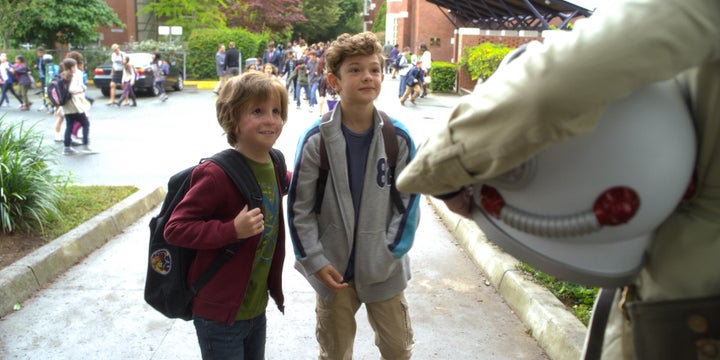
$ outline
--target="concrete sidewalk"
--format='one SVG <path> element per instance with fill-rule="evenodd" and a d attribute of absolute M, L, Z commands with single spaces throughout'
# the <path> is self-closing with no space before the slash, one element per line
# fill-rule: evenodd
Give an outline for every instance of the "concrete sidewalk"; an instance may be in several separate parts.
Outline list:
<path fill-rule="evenodd" d="M 77 229 L 60 238 L 0 273 L 0 300 L 4 313 L 16 303 L 22 303 L 21 308 L 0 319 L 0 359 L 70 358 L 97 357 L 115 359 L 199 359 L 193 323 L 167 319 L 147 306 L 142 299 L 149 218 L 156 213 L 164 191 L 155 189 L 141 191 Z M 413 278 L 406 293 L 410 304 L 417 344 L 414 353 L 416 359 L 578 359 L 585 329 L 547 290 L 532 283 L 514 270 L 515 260 L 487 242 L 474 224 L 447 211 L 443 204 L 429 200 L 422 202 L 423 219 L 416 243 L 411 251 Z M 285 286 L 287 309 L 284 317 L 271 305 L 268 309 L 268 359 L 309 359 L 317 357 L 314 330 L 314 292 L 292 267 L 292 254 L 286 264 Z M 362 308 L 358 318 L 358 334 L 356 342 L 356 359 L 373 359 L 378 357 Z M 440 222 L 446 224 L 461 246 L 455 243 Z M 68 269 L 60 278 L 53 278 Z M 482 271 L 478 272 L 474 260 Z"/>
<path fill-rule="evenodd" d="M 199 352 L 192 322 L 167 319 L 146 305 L 142 299 L 147 257 L 148 226 L 149 218 L 158 211 L 157 207 L 149 211 L 138 208 L 135 213 L 139 218 L 110 241 L 24 302 L 21 309 L 0 320 L 0 359 L 71 359 L 91 358 L 114 359 L 198 359 Z M 455 243 L 427 201 L 422 201 L 423 220 L 412 253 L 413 279 L 406 291 L 411 313 L 416 342 L 413 355 L 418 359 L 549 359 L 544 351 L 530 335 L 526 327 L 503 301 L 487 279 Z M 317 357 L 317 347 L 314 335 L 314 291 L 292 267 L 294 259 L 290 254 L 285 265 L 284 285 L 286 300 L 285 316 L 270 305 L 268 309 L 267 359 L 312 359 Z M 358 331 L 355 347 L 355 359 L 377 359 L 379 355 L 374 345 L 372 332 L 362 308 L 358 316 Z"/>

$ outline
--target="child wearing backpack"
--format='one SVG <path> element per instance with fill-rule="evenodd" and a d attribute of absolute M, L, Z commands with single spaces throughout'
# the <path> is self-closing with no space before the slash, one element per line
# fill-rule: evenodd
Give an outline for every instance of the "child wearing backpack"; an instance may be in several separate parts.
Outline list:
<path fill-rule="evenodd" d="M 316 121 L 300 138 L 288 199 L 289 228 L 296 256 L 296 268 L 305 276 L 316 292 L 316 334 L 320 349 L 318 359 L 351 359 L 356 325 L 355 315 L 361 304 L 365 305 L 382 359 L 409 359 L 414 342 L 407 302 L 403 294 L 411 275 L 407 253 L 412 245 L 419 219 L 418 196 L 414 194 L 401 194 L 395 191 L 391 167 L 393 152 L 398 174 L 415 154 L 415 146 L 405 125 L 378 112 L 373 103 L 380 93 L 384 76 L 382 49 L 374 34 L 366 32 L 354 35 L 341 34 L 325 52 L 328 83 L 339 93 L 341 100 L 334 112 L 325 115 L 326 121 Z M 325 183 L 320 179 L 324 154 L 329 166 Z M 386 140 L 384 128 L 393 125 L 395 133 Z M 395 151 L 389 149 L 394 143 Z"/>
<path fill-rule="evenodd" d="M 188 274 L 188 284 L 194 284 L 227 245 L 244 241 L 232 257 L 200 290 L 191 303 L 194 323 L 203 359 L 224 359 L 231 358 L 264 359 L 266 335 L 266 307 L 271 296 L 281 312 L 285 309 L 281 280 L 285 250 L 285 237 L 282 198 L 287 191 L 278 184 L 287 183 L 289 173 L 277 171 L 270 157 L 270 150 L 280 135 L 288 116 L 288 95 L 282 83 L 260 72 L 249 72 L 230 78 L 221 90 L 216 102 L 217 120 L 226 134 L 227 141 L 249 164 L 262 190 L 262 207 L 250 209 L 231 179 L 218 165 L 211 161 L 202 162 L 193 169 L 189 189 L 172 213 L 164 231 L 165 241 L 174 245 L 198 249 Z"/>
<path fill-rule="evenodd" d="M 413 64 L 408 72 L 404 77 L 405 87 L 405 91 L 400 99 L 400 104 L 404 106 L 406 100 L 409 96 L 412 104 L 415 104 L 415 101 L 422 91 L 422 85 L 424 82 L 424 72 L 422 68 L 422 60 L 418 59 L 416 64 Z"/>
<path fill-rule="evenodd" d="M 296 82 L 295 96 L 296 104 L 296 108 L 299 109 L 301 108 L 301 103 L 302 99 L 301 94 L 301 90 L 304 90 L 306 96 L 309 100 L 310 96 L 310 90 L 307 71 L 306 70 L 306 65 L 304 59 L 299 59 L 288 81 Z"/>
<path fill-rule="evenodd" d="M 23 111 L 28 111 L 32 103 L 29 99 L 29 90 L 33 82 L 30 76 L 30 70 L 27 66 L 25 59 L 23 55 L 17 55 L 15 58 L 15 63 L 13 66 L 13 72 L 17 78 L 17 80 L 19 87 L 19 95 L 22 100 L 23 105 L 21 105 L 20 110 Z"/>
<path fill-rule="evenodd" d="M 121 98 L 117 101 L 116 106 L 121 106 L 124 100 L 124 105 L 126 106 L 130 105 L 129 101 L 131 98 L 133 107 L 137 106 L 136 97 L 133 88 L 137 75 L 134 66 L 130 62 L 130 57 L 126 55 L 123 60 L 122 81 L 123 92 Z"/>
<path fill-rule="evenodd" d="M 153 55 L 152 68 L 154 76 L 154 85 L 158 90 L 160 95 L 161 101 L 165 102 L 168 98 L 165 88 L 165 76 L 169 71 L 167 63 L 162 60 L 160 52 L 154 52 Z"/>
<path fill-rule="evenodd" d="M 64 147 L 63 154 L 69 156 L 79 154 L 91 154 L 96 153 L 89 148 L 89 122 L 87 114 L 91 106 L 85 96 L 86 89 L 83 83 L 82 73 L 74 59 L 70 58 L 65 58 L 62 63 L 63 70 L 61 74 L 62 79 L 68 84 L 67 88 L 72 97 L 61 106 L 66 123 L 64 138 Z M 83 130 L 82 146 L 79 152 L 71 147 L 71 137 L 73 126 L 78 121 L 81 125 Z"/>
<path fill-rule="evenodd" d="M 41 57 L 43 58 L 44 74 L 44 81 L 42 81 L 42 85 L 43 107 L 44 108 L 40 109 L 48 114 L 52 114 L 55 110 L 54 107 L 48 98 L 47 89 L 47 85 L 53 78 L 59 74 L 59 69 L 58 65 L 54 63 L 54 59 L 52 55 L 48 54 L 45 54 Z M 57 139 L 57 133 L 56 136 Z"/>

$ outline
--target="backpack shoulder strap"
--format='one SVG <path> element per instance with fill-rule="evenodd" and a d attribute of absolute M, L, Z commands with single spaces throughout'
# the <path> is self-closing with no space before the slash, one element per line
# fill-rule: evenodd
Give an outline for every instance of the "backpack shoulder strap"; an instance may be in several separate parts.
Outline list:
<path fill-rule="evenodd" d="M 320 145 L 319 147 L 320 163 L 318 178 L 316 185 L 316 193 L 315 205 L 313 210 L 315 214 L 320 214 L 329 169 L 329 162 L 322 134 L 320 131 Z M 326 123 L 330 120 L 332 112 L 328 112 L 322 115 L 322 123 Z"/>
<path fill-rule="evenodd" d="M 378 111 L 383 121 L 382 132 L 389 170 L 389 180 L 391 188 L 391 197 L 395 206 L 400 213 L 404 213 L 406 210 L 395 184 L 395 171 L 397 164 L 397 160 L 399 149 L 395 128 L 392 121 L 386 113 L 382 111 Z"/>
<path fill-rule="evenodd" d="M 400 213 L 404 213 L 406 210 L 399 193 L 395 185 L 395 172 L 399 148 L 394 125 L 388 115 L 382 111 L 378 111 L 383 120 L 382 134 L 389 168 L 389 179 L 391 187 L 391 197 L 394 205 Z M 319 149 L 320 163 L 318 178 L 316 185 L 316 199 L 313 212 L 320 214 L 329 168 L 329 163 L 327 153 L 322 135 L 320 135 L 320 145 Z M 324 123 L 330 120 L 331 112 L 323 114 L 322 121 Z"/>
<path fill-rule="evenodd" d="M 261 206 L 262 202 L 262 193 L 252 170 L 243 156 L 234 149 L 226 149 L 205 160 L 212 161 L 222 168 L 231 179 L 236 186 L 247 203 L 249 210 Z"/>
<path fill-rule="evenodd" d="M 231 179 L 239 190 L 242 197 L 246 200 L 249 210 L 262 205 L 262 193 L 254 174 L 248 163 L 240 153 L 233 149 L 226 149 L 216 154 L 209 158 L 203 159 L 200 161 L 211 161 L 220 166 Z M 216 257 L 210 265 L 192 286 L 191 291 L 196 295 L 223 266 L 234 256 L 236 251 L 245 243 L 244 238 L 242 240 L 222 248 L 222 253 Z"/>
<path fill-rule="evenodd" d="M 397 140 L 395 128 L 391 120 L 387 114 L 383 111 L 378 111 L 383 121 L 382 133 L 383 135 L 385 150 L 388 157 L 388 162 L 390 167 L 394 169 L 396 167 L 399 148 Z"/>
<path fill-rule="evenodd" d="M 289 185 L 287 182 L 287 167 L 283 153 L 279 149 L 272 148 L 270 151 L 270 156 L 272 161 L 276 166 L 280 181 L 278 185 L 279 185 L 281 191 L 281 195 L 287 193 Z"/>

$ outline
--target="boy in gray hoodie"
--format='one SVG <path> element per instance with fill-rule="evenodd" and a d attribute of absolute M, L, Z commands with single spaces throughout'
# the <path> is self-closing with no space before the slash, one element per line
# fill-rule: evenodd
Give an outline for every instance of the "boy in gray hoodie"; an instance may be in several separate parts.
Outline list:
<path fill-rule="evenodd" d="M 414 194 L 398 194 L 405 210 L 399 209 L 392 199 L 393 176 L 388 170 L 388 157 L 382 129 L 384 121 L 392 121 L 397 141 L 397 174 L 403 169 L 415 154 L 415 145 L 403 124 L 393 119 L 384 120 L 372 103 L 380 93 L 383 76 L 382 48 L 373 34 L 368 32 L 354 35 L 341 34 L 326 52 L 327 81 L 340 95 L 341 101 L 326 121 L 318 120 L 301 137 L 297 148 L 295 168 L 288 199 L 288 216 L 291 235 L 296 256 L 296 268 L 305 276 L 316 291 L 317 337 L 320 348 L 319 359 L 351 359 L 356 326 L 355 313 L 364 303 L 383 359 L 410 359 L 414 339 L 404 291 L 411 276 L 407 253 L 412 245 L 419 219 L 418 196 Z M 326 151 L 329 169 L 323 192 L 318 192 L 321 141 Z M 318 197 L 322 197 L 322 202 L 315 206 Z"/>

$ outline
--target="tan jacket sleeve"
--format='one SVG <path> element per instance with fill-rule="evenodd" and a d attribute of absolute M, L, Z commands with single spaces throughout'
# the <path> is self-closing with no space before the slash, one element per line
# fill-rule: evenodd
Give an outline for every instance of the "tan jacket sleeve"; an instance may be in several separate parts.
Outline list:
<path fill-rule="evenodd" d="M 500 69 L 484 83 L 477 86 L 473 93 L 464 97 L 451 114 L 447 127 L 428 139 L 419 149 L 416 157 L 398 178 L 398 188 L 405 192 L 418 192 L 435 195 L 453 192 L 466 185 L 497 176 L 517 166 L 546 146 L 592 130 L 607 105 L 649 83 L 668 79 L 682 71 L 720 58 L 720 0 L 629 0 L 606 3 L 591 18 L 579 21 L 574 31 L 560 33 L 546 39 L 544 43 L 531 43 L 523 55 Z"/>

